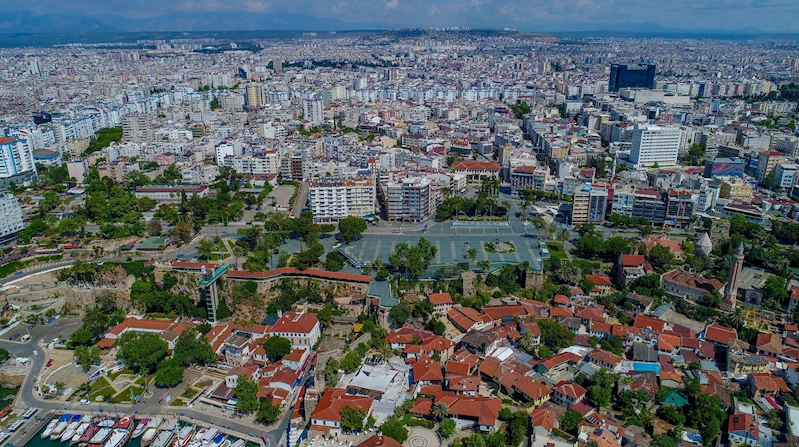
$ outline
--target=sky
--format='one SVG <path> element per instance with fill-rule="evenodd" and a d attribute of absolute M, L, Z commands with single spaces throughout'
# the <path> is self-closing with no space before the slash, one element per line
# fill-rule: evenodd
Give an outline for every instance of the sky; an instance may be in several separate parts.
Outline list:
<path fill-rule="evenodd" d="M 685 30 L 736 30 L 753 27 L 766 32 L 799 32 L 799 0 L 509 0 L 67 0 L 37 0 L 37 11 L 79 15 L 91 15 L 101 19 L 103 14 L 115 14 L 135 18 L 145 18 L 173 12 L 212 12 L 216 11 L 306 14 L 321 18 L 331 18 L 350 23 L 371 23 L 396 27 L 459 26 L 501 28 L 510 27 L 526 31 L 641 30 L 641 24 L 652 25 Z M 21 10 L 19 0 L 0 0 L 2 10 Z"/>

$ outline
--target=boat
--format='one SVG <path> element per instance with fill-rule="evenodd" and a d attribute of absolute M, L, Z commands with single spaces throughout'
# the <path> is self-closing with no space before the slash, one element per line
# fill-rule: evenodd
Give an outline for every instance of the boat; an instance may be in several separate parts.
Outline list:
<path fill-rule="evenodd" d="M 110 437 L 113 432 L 113 427 L 116 422 L 114 419 L 108 419 L 101 421 L 98 425 L 99 430 L 95 434 L 88 442 L 89 447 L 103 447 L 106 442 Z"/>
<path fill-rule="evenodd" d="M 50 439 L 56 439 L 61 436 L 63 432 L 67 427 L 73 415 L 71 414 L 65 414 L 58 419 L 58 423 L 52 431 L 50 435 Z"/>
<path fill-rule="evenodd" d="M 209 446 L 210 447 L 219 447 L 226 438 L 228 436 L 223 433 L 219 433 L 210 441 Z"/>
<path fill-rule="evenodd" d="M 215 428 L 212 427 L 207 429 L 201 440 L 201 445 L 204 446 L 209 446 L 210 443 L 213 439 L 220 432 Z"/>
<path fill-rule="evenodd" d="M 245 447 L 246 441 L 243 440 L 243 439 L 239 439 L 232 443 L 231 447 Z"/>
<path fill-rule="evenodd" d="M 220 445 L 220 447 L 231 447 L 232 441 L 228 438 L 226 438 Z"/>
<path fill-rule="evenodd" d="M 54 419 L 49 422 L 49 423 L 45 429 L 41 434 L 40 437 L 42 438 L 46 438 L 50 436 L 55 427 L 58 423 L 58 419 Z"/>
<path fill-rule="evenodd" d="M 159 430 L 159 428 L 162 423 L 163 419 L 159 417 L 157 417 L 150 421 L 142 436 L 141 446 L 146 447 L 150 445 L 154 441 Z"/>
<path fill-rule="evenodd" d="M 186 447 L 193 438 L 194 426 L 188 426 L 188 425 L 181 428 L 180 429 L 175 440 L 175 447 Z"/>
<path fill-rule="evenodd" d="M 209 429 L 205 428 L 200 428 L 195 434 L 192 440 L 189 445 L 189 447 L 200 447 L 202 443 L 202 439 L 207 431 Z"/>
<path fill-rule="evenodd" d="M 174 425 L 173 423 L 172 428 L 167 427 L 162 429 L 158 433 L 158 435 L 153 442 L 153 447 L 167 447 L 170 441 L 175 437 Z"/>
<path fill-rule="evenodd" d="M 119 419 L 113 426 L 111 435 L 104 445 L 104 447 L 122 447 L 131 437 L 133 430 L 134 421 L 132 416 L 126 416 Z"/>
<path fill-rule="evenodd" d="M 144 418 L 139 421 L 139 422 L 132 434 L 132 438 L 137 438 L 141 436 L 144 432 L 147 427 L 149 427 L 148 422 L 149 424 L 149 420 L 148 418 Z"/>
<path fill-rule="evenodd" d="M 70 441 L 70 444 L 74 444 L 78 442 L 78 441 L 89 427 L 92 424 L 89 422 L 82 422 L 75 431 L 74 435 L 70 438 L 67 439 Z"/>
<path fill-rule="evenodd" d="M 81 423 L 82 415 L 74 415 L 70 421 L 69 425 L 67 427 L 64 431 L 60 438 L 61 441 L 65 441 L 72 438 L 74 436 L 75 432 Z"/>
<path fill-rule="evenodd" d="M 96 423 L 89 425 L 86 429 L 81 437 L 77 441 L 77 443 L 82 444 L 87 444 L 94 436 L 100 429 Z M 75 444 L 74 437 L 71 443 Z"/>

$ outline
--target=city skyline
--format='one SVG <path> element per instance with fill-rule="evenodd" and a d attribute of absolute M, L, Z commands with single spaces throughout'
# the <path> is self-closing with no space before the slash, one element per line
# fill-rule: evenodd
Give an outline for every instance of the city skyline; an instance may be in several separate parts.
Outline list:
<path fill-rule="evenodd" d="M 154 31 L 244 30 L 271 29 L 321 30 L 384 29 L 408 27 L 429 27 L 512 28 L 522 31 L 543 32 L 565 32 L 598 31 L 668 33 L 684 32 L 785 33 L 799 32 L 799 26 L 793 18 L 799 14 L 799 4 L 778 0 L 759 2 L 690 2 L 686 1 L 621 3 L 616 0 L 581 0 L 570 2 L 557 2 L 550 0 L 527 2 L 475 0 L 453 1 L 387 0 L 372 2 L 360 0 L 340 0 L 329 2 L 302 0 L 291 2 L 280 0 L 238 0 L 222 2 L 216 0 L 155 2 L 151 0 L 136 0 L 129 2 L 99 2 L 95 0 L 80 0 L 67 4 L 50 0 L 43 0 L 35 12 L 21 10 L 17 2 L 2 0 L 0 4 L 8 13 L 0 22 L 0 33 L 27 32 Z"/>

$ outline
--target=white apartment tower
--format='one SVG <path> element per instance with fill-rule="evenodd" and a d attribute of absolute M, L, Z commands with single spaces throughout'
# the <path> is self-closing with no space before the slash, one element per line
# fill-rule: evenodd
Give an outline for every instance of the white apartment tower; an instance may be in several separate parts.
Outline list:
<path fill-rule="evenodd" d="M 681 141 L 681 130 L 678 128 L 671 128 L 661 127 L 649 124 L 637 124 L 633 132 L 630 159 L 637 167 L 651 167 L 657 163 L 660 166 L 672 166 L 676 164 Z"/>
<path fill-rule="evenodd" d="M 18 200 L 11 194 L 0 194 L 0 243 L 7 241 L 14 235 L 24 229 L 23 216 L 22 210 Z"/>
<path fill-rule="evenodd" d="M 246 100 L 247 106 L 251 108 L 255 108 L 260 107 L 264 105 L 264 100 L 263 89 L 261 84 L 253 83 L 249 83 L 246 87 Z"/>
<path fill-rule="evenodd" d="M 0 178 L 11 177 L 23 173 L 36 170 L 34 161 L 32 148 L 28 141 L 23 139 L 9 138 L 0 138 Z"/>
<path fill-rule="evenodd" d="M 123 129 L 123 140 L 128 142 L 137 143 L 146 143 L 153 140 L 153 131 L 149 117 L 145 114 L 132 114 L 124 116 L 121 120 Z"/>
<path fill-rule="evenodd" d="M 311 181 L 308 191 L 310 207 L 316 221 L 336 221 L 351 216 L 365 218 L 375 215 L 376 193 L 374 181 L 370 178 L 339 179 L 322 178 Z"/>
<path fill-rule="evenodd" d="M 303 99 L 302 106 L 304 119 L 310 122 L 311 124 L 316 125 L 322 124 L 323 120 L 323 106 L 322 101 L 313 96 L 314 97 Z"/>

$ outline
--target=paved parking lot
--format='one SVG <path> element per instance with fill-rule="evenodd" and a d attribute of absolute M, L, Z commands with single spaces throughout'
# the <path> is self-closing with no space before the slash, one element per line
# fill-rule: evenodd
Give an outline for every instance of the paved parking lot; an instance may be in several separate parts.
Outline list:
<path fill-rule="evenodd" d="M 32 340 L 40 341 L 45 344 L 49 343 L 56 337 L 67 339 L 82 325 L 82 319 L 75 317 L 59 317 L 49 324 L 41 325 L 35 325 L 28 331 L 29 325 L 22 323 L 5 333 L 0 339 L 15 342 L 20 342 L 23 335 L 30 333 Z"/>

